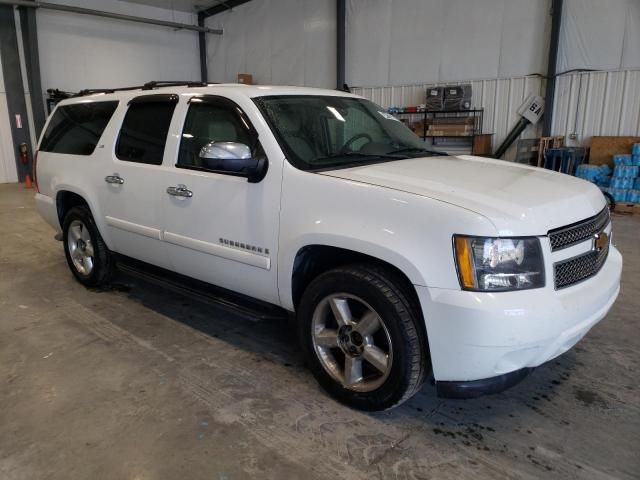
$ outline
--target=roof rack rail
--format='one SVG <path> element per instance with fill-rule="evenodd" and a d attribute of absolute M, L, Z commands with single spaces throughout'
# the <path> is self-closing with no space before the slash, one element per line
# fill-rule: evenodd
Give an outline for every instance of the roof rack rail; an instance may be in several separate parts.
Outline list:
<path fill-rule="evenodd" d="M 201 87 L 209 85 L 207 82 L 197 81 L 152 81 L 144 84 L 142 88 L 144 90 L 148 90 L 161 87 L 181 86 L 194 87 Z"/>
<path fill-rule="evenodd" d="M 141 90 L 151 90 L 156 88 L 165 87 L 185 86 L 190 87 L 203 87 L 211 84 L 212 83 L 197 81 L 151 81 L 142 85 L 136 86 L 112 88 L 84 89 L 72 96 L 79 97 L 99 93 L 112 93 L 120 91 Z"/>
<path fill-rule="evenodd" d="M 95 89 L 83 89 L 73 96 L 78 97 L 99 93 L 113 93 L 117 91 L 127 91 L 131 90 L 142 89 L 142 86 L 132 86 L 128 87 L 111 88 Z"/>

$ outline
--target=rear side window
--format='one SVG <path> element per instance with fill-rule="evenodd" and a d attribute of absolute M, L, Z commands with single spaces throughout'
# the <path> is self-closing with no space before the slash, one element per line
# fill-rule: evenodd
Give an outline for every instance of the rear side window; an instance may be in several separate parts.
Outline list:
<path fill-rule="evenodd" d="M 130 105 L 123 122 L 116 148 L 116 155 L 119 160 L 158 165 L 162 163 L 166 141 L 172 117 L 177 100 L 177 96 L 156 95 L 135 98 Z"/>
<path fill-rule="evenodd" d="M 91 155 L 99 141 L 102 134 L 118 105 L 118 101 L 81 103 L 58 107 L 53 115 L 43 136 L 39 149 L 40 151 L 78 155 Z"/>

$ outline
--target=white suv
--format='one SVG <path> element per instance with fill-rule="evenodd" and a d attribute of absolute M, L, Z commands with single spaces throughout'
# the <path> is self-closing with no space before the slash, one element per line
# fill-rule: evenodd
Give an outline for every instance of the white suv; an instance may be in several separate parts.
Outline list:
<path fill-rule="evenodd" d="M 432 372 L 440 396 L 465 397 L 500 391 L 522 379 L 531 369 L 567 351 L 605 316 L 618 295 L 623 258 L 611 242 L 611 225 L 605 199 L 596 186 L 566 175 L 497 160 L 466 156 L 448 156 L 425 149 L 425 144 L 398 120 L 373 103 L 349 93 L 305 88 L 229 85 L 147 85 L 143 88 L 92 92 L 61 102 L 48 120 L 37 152 L 37 207 L 44 219 L 62 234 L 67 261 L 75 277 L 87 287 L 106 283 L 117 261 L 132 259 L 161 268 L 164 275 L 180 274 L 296 313 L 302 346 L 311 369 L 323 387 L 342 402 L 364 410 L 391 408 L 412 396 Z"/>

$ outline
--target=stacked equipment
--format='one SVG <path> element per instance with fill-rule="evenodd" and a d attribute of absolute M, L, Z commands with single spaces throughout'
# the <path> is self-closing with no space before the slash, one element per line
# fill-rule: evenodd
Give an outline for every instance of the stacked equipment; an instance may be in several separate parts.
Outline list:
<path fill-rule="evenodd" d="M 614 155 L 613 159 L 614 163 L 614 169 L 612 178 L 609 186 L 606 190 L 613 198 L 617 202 L 636 203 L 640 203 L 640 144 L 634 144 L 631 155 Z"/>
<path fill-rule="evenodd" d="M 607 165 L 596 165 L 582 164 L 577 167 L 575 175 L 579 178 L 592 182 L 602 188 L 606 188 L 610 186 L 611 178 L 611 168 Z"/>

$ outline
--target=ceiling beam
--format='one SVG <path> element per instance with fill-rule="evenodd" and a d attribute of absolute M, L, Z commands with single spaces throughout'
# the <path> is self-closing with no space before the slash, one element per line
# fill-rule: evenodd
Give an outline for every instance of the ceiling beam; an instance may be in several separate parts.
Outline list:
<path fill-rule="evenodd" d="M 238 6 L 249 2 L 251 0 L 218 0 L 217 4 L 211 7 L 202 10 L 198 13 L 201 14 L 206 18 L 219 14 Z"/>
<path fill-rule="evenodd" d="M 79 14 L 89 15 L 141 23 L 150 24 L 172 28 L 199 32 L 218 35 L 222 35 L 223 31 L 220 29 L 212 29 L 202 26 L 181 23 L 148 18 L 140 17 L 78 7 L 37 1 L 19 0 L 0 0 L 0 5 L 10 5 L 22 7 L 40 8 Z"/>

